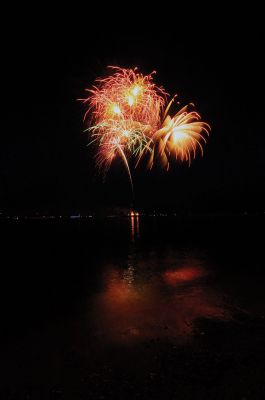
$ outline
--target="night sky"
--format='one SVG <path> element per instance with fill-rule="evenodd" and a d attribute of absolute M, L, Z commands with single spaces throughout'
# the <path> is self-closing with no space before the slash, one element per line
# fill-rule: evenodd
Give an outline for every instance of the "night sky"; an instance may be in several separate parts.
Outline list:
<path fill-rule="evenodd" d="M 205 150 L 204 158 L 198 157 L 191 167 L 177 164 L 167 173 L 156 169 L 150 172 L 143 167 L 133 171 L 136 193 L 136 206 L 145 209 L 166 209 L 188 212 L 227 212 L 262 211 L 264 203 L 264 114 L 263 99 L 264 65 L 262 61 L 264 50 L 264 41 L 258 22 L 252 21 L 253 29 L 243 23 L 239 26 L 228 25 L 223 21 L 221 27 L 185 31 L 182 26 L 166 29 L 154 29 L 157 20 L 151 21 L 153 28 L 112 30 L 102 22 L 100 27 L 92 26 L 89 14 L 86 23 L 75 18 L 66 20 L 49 17 L 20 19 L 19 12 L 6 33 L 4 46 L 2 50 L 4 71 L 2 75 L 2 98 L 5 104 L 1 128 L 0 165 L 0 211 L 22 213 L 41 211 L 54 213 L 85 212 L 98 207 L 111 206 L 128 206 L 130 202 L 130 188 L 126 174 L 121 164 L 117 163 L 112 166 L 104 182 L 94 165 L 93 149 L 87 147 L 88 137 L 82 133 L 85 128 L 82 121 L 84 107 L 76 99 L 84 96 L 84 89 L 92 84 L 95 78 L 106 74 L 106 65 L 129 67 L 138 66 L 144 74 L 157 70 L 156 82 L 172 94 L 178 93 L 181 104 L 193 101 L 203 117 L 212 127 L 212 133 Z"/>

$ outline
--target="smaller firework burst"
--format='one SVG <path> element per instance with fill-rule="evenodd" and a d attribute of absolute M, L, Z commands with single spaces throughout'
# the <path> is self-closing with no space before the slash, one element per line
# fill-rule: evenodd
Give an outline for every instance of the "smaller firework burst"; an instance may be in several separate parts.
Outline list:
<path fill-rule="evenodd" d="M 174 159 L 182 162 L 186 162 L 190 165 L 192 160 L 196 156 L 198 149 L 203 156 L 203 148 L 202 143 L 206 143 L 206 139 L 205 136 L 209 136 L 210 128 L 209 124 L 201 121 L 201 117 L 199 113 L 195 111 L 187 111 L 191 107 L 195 106 L 191 104 L 184 107 L 180 110 L 171 118 L 167 113 L 160 129 L 156 131 L 152 138 L 153 146 L 148 164 L 151 169 L 152 167 L 156 156 L 164 168 L 169 169 L 170 161 Z"/>

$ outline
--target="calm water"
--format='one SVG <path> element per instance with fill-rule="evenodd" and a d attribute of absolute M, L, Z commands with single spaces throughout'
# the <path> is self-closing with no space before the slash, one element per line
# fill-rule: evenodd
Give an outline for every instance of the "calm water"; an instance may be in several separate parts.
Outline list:
<path fill-rule="evenodd" d="M 206 394 L 223 398 L 242 398 L 232 396 L 249 396 L 248 391 L 258 398 L 263 389 L 261 373 L 265 364 L 260 357 L 264 348 L 264 318 L 265 312 L 263 244 L 261 234 L 263 220 L 249 217 L 197 218 L 192 219 L 132 217 L 132 218 L 60 222 L 56 221 L 2 222 L 1 226 L 4 237 L 2 243 L 1 315 L 3 323 L 1 333 L 1 371 L 4 396 L 25 396 L 49 398 L 78 398 L 76 392 L 89 394 L 94 398 L 116 398 L 134 394 L 136 386 L 140 397 L 149 398 L 153 393 L 163 395 L 166 381 L 170 397 L 177 386 L 182 398 L 193 398 L 199 385 L 214 374 L 214 384 L 201 393 L 201 399 Z M 222 376 L 230 364 L 235 378 L 226 390 L 230 378 Z M 235 361 L 243 356 L 250 363 L 245 369 Z M 199 374 L 193 370 L 205 371 L 198 383 L 195 378 Z M 251 379 L 248 371 L 255 365 L 256 371 Z M 184 385 L 187 379 L 193 379 L 193 387 Z"/>

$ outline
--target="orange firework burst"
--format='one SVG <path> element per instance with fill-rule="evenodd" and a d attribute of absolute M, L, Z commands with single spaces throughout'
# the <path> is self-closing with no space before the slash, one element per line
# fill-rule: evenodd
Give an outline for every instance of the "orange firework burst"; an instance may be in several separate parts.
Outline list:
<path fill-rule="evenodd" d="M 149 161 L 150 169 L 153 166 L 155 155 L 160 159 L 162 165 L 168 170 L 170 161 L 173 158 L 182 162 L 187 162 L 191 165 L 191 160 L 195 158 L 198 148 L 203 156 L 203 148 L 201 142 L 206 143 L 205 135 L 209 136 L 210 128 L 209 124 L 201 121 L 201 118 L 199 113 L 195 111 L 188 111 L 189 106 L 195 106 L 192 104 L 185 106 L 171 118 L 167 113 L 160 129 L 156 131 L 152 139 L 154 146 Z"/>
<path fill-rule="evenodd" d="M 98 166 L 108 169 L 116 155 L 121 157 L 126 167 L 132 185 L 132 179 L 129 166 L 129 158 L 133 156 L 137 159 L 136 166 L 145 154 L 150 154 L 148 165 L 151 169 L 156 159 L 168 170 L 170 162 L 173 158 L 191 164 L 191 159 L 195 157 L 198 149 L 203 153 L 202 143 L 206 141 L 205 136 L 209 134 L 210 126 L 201 120 L 199 113 L 195 111 L 188 111 L 187 105 L 170 118 L 169 110 L 173 102 L 174 98 L 166 105 L 167 94 L 163 88 L 155 85 L 153 81 L 154 72 L 149 75 L 145 76 L 138 72 L 137 68 L 133 69 L 127 69 L 116 67 L 110 67 L 114 72 L 108 77 L 96 80 L 95 86 L 87 90 L 89 94 L 87 98 L 81 100 L 88 106 L 84 119 L 90 116 L 88 131 L 91 135 L 91 143 L 95 142 L 98 146 L 96 157 Z"/>

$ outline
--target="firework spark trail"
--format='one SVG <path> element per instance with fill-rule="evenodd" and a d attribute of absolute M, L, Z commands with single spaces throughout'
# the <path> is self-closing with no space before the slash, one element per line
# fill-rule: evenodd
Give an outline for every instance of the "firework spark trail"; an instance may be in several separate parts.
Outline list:
<path fill-rule="evenodd" d="M 166 100 L 168 95 L 162 87 L 157 87 L 153 81 L 154 72 L 145 76 L 138 72 L 137 68 L 133 69 L 128 69 L 116 67 L 110 67 L 114 72 L 105 78 L 97 79 L 92 89 L 87 89 L 88 97 L 80 100 L 88 106 L 84 117 L 84 121 L 89 117 L 87 130 L 91 136 L 91 142 L 97 144 L 96 160 L 99 167 L 107 170 L 116 156 L 120 156 L 127 170 L 133 192 L 133 183 L 128 160 L 133 157 L 136 159 L 136 165 L 149 154 L 147 165 L 152 168 L 156 160 L 167 170 L 174 159 L 190 164 L 198 150 L 203 154 L 202 144 L 206 142 L 205 136 L 209 136 L 210 126 L 201 120 L 200 114 L 195 110 L 189 111 L 193 104 L 189 104 L 181 109 L 172 117 L 168 114 L 176 96 L 175 95 L 167 104 Z"/>

